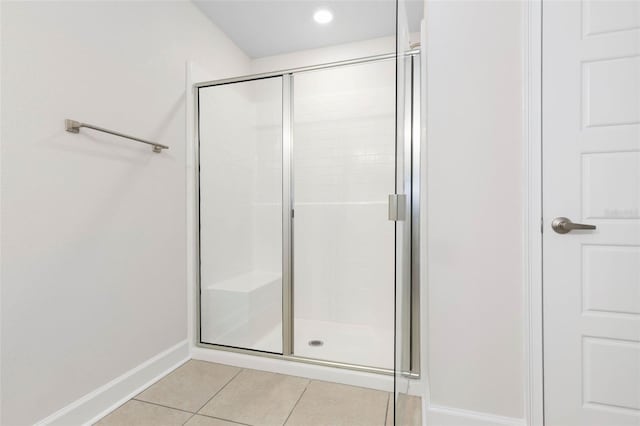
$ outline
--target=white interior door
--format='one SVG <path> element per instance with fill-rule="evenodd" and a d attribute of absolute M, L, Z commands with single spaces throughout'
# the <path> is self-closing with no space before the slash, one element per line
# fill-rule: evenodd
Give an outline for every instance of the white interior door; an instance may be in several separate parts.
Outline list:
<path fill-rule="evenodd" d="M 543 6 L 543 165 L 544 335 L 545 421 L 546 426 L 563 425 L 640 425 L 640 1 L 544 1 Z M 596 230 L 576 230 L 563 234 L 552 230 L 552 221 L 558 217 L 567 217 L 575 222 L 596 225 Z"/>

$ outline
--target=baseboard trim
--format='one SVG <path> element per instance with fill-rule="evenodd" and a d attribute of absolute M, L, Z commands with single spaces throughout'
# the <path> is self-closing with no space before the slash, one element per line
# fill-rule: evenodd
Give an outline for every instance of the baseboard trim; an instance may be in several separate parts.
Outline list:
<path fill-rule="evenodd" d="M 441 406 L 430 405 L 426 409 L 426 416 L 424 416 L 427 425 L 432 426 L 526 426 L 526 421 L 522 418 L 515 418 L 502 416 L 486 413 Z"/>
<path fill-rule="evenodd" d="M 187 339 L 153 357 L 136 367 L 61 409 L 35 424 L 37 426 L 88 425 L 92 424 L 112 411 L 164 376 L 190 359 L 189 346 Z"/>

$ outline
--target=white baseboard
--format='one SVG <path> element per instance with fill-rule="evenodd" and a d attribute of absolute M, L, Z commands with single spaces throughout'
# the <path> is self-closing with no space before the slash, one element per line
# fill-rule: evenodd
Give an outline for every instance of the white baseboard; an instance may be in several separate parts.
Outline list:
<path fill-rule="evenodd" d="M 500 416 L 492 414 L 454 408 L 430 405 L 426 409 L 426 414 L 423 418 L 428 426 L 526 426 L 525 420 L 521 418 L 515 418 Z"/>
<path fill-rule="evenodd" d="M 389 375 L 384 375 L 316 365 L 299 362 L 262 357 L 206 348 L 192 347 L 192 358 L 200 360 L 230 365 L 243 368 L 248 368 L 326 381 L 393 392 L 393 377 Z"/>
<path fill-rule="evenodd" d="M 182 364 L 190 358 L 188 342 L 185 340 L 155 356 L 138 366 L 54 413 L 37 423 L 36 426 L 73 425 L 89 425 L 97 421 Z"/>

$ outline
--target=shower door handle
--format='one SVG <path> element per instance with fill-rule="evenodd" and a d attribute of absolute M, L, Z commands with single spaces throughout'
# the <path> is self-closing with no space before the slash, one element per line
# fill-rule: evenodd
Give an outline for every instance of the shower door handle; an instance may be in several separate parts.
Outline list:
<path fill-rule="evenodd" d="M 389 194 L 388 209 L 388 216 L 389 220 L 394 221 L 402 221 L 406 220 L 406 194 Z"/>

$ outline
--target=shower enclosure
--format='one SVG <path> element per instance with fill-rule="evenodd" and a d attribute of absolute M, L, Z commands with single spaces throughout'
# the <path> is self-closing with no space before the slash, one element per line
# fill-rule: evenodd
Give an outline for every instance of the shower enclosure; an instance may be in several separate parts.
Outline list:
<path fill-rule="evenodd" d="M 413 137 L 419 105 L 413 94 L 419 85 L 417 51 L 402 54 L 406 93 L 396 94 L 396 55 L 392 54 L 292 70 L 197 84 L 199 265 L 199 343 L 207 347 L 387 374 L 399 371 L 405 375 L 418 374 L 417 305 L 413 301 L 417 286 L 417 223 L 419 156 L 419 138 Z M 404 99 L 407 112 L 402 123 L 396 123 L 396 99 Z M 396 317 L 396 293 L 409 304 Z M 395 361 L 396 349 L 404 355 Z M 401 347 L 396 348 L 396 334 Z"/>

